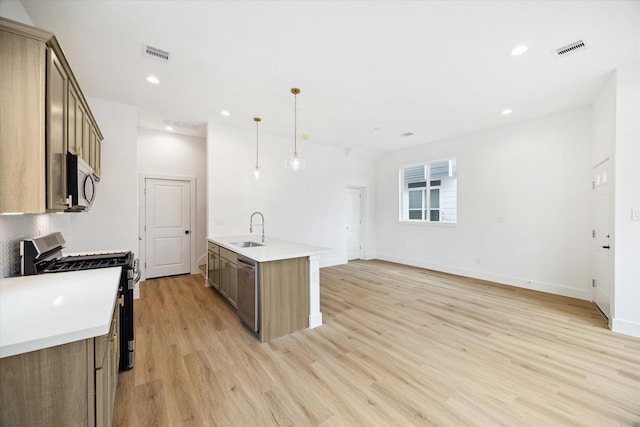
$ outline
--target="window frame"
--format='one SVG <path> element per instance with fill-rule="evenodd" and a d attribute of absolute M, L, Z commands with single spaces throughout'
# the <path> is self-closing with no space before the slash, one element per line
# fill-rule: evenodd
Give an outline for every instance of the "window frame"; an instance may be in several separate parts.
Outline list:
<path fill-rule="evenodd" d="M 458 222 L 457 219 L 458 193 L 457 170 L 457 157 L 447 157 L 447 158 L 407 164 L 400 166 L 398 171 L 399 181 L 399 222 L 410 224 L 425 224 L 443 226 L 456 226 Z M 431 165 L 435 163 L 455 161 L 455 168 L 456 184 L 455 191 L 456 221 L 442 221 L 442 179 L 436 178 L 431 180 Z M 406 169 L 418 167 L 419 166 L 425 167 L 425 185 L 420 187 L 408 188 L 408 184 L 414 182 L 405 183 L 404 177 L 404 173 Z M 421 191 L 422 195 L 422 204 L 421 208 L 410 208 L 409 202 L 410 198 L 408 194 L 412 191 Z M 439 198 L 437 208 L 431 207 L 431 194 L 433 190 L 438 190 Z M 421 219 L 410 219 L 410 211 L 421 211 Z M 431 216 L 432 212 L 438 212 L 438 221 L 432 221 Z M 432 186 L 431 181 L 439 181 L 438 185 Z"/>

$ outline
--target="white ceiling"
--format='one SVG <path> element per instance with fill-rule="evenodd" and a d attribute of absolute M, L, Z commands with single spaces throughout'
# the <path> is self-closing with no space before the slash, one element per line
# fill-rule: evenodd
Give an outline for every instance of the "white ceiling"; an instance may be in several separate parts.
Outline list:
<path fill-rule="evenodd" d="M 383 152 L 395 150 L 590 104 L 609 74 L 621 65 L 640 62 L 640 1 L 193 1 L 21 1 L 35 25 L 55 33 L 86 95 L 139 106 L 141 126 L 160 129 L 162 118 L 202 124 L 208 121 L 254 130 L 253 116 L 262 116 L 261 132 L 293 136 L 293 97 L 289 88 L 298 86 L 298 131 L 309 135 L 311 142 Z M 169 64 L 143 58 L 143 43 L 170 51 Z M 553 50 L 580 39 L 588 45 L 586 50 L 562 58 L 554 57 Z M 518 58 L 510 55 L 511 49 L 522 42 L 529 46 L 528 52 Z M 155 87 L 144 80 L 151 73 L 162 81 Z M 512 108 L 514 114 L 501 116 L 503 108 Z M 220 116 L 220 110 L 229 110 L 231 117 Z"/>

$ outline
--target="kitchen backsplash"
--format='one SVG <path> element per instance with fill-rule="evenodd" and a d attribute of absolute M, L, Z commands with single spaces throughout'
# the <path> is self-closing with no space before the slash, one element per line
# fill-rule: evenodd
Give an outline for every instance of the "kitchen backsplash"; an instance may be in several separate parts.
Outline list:
<path fill-rule="evenodd" d="M 49 233 L 49 215 L 43 214 L 41 215 L 0 215 L 0 277 L 6 278 L 20 275 L 20 241 L 29 238 Z"/>

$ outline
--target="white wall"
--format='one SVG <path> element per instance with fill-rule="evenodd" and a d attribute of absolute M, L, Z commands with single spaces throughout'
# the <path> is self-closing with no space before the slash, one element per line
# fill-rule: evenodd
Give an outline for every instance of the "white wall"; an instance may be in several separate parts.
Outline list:
<path fill-rule="evenodd" d="M 92 112 L 104 137 L 101 154 L 101 180 L 97 185 L 95 201 L 88 213 L 67 213 L 50 215 L 50 231 L 61 231 L 66 241 L 66 252 L 77 252 L 101 250 L 123 250 L 138 251 L 138 212 L 137 187 L 137 108 L 132 106 L 95 98 L 86 98 Z"/>
<path fill-rule="evenodd" d="M 591 299 L 589 267 L 589 205 L 591 138 L 590 109 L 581 109 L 513 125 L 497 128 L 384 155 L 377 162 L 377 236 L 378 258 L 478 278 L 585 299 Z M 456 157 L 458 176 L 458 221 L 456 225 L 399 223 L 398 218 L 398 170 L 402 165 Z"/>
<path fill-rule="evenodd" d="M 0 0 L 0 16 L 19 22 L 29 25 L 33 26 L 33 22 L 27 13 L 22 4 L 19 0 Z"/>
<path fill-rule="evenodd" d="M 615 226 L 614 238 L 615 270 L 615 284 L 613 309 L 612 330 L 640 337 L 640 220 L 632 220 L 631 209 L 640 209 L 640 63 L 618 69 L 616 73 L 616 127 L 614 180 L 615 184 L 614 206 Z"/>
<path fill-rule="evenodd" d="M 191 273 L 197 273 L 199 264 L 206 263 L 207 242 L 206 219 L 206 139 L 139 128 L 138 133 L 138 170 L 140 175 L 159 175 L 169 177 L 191 177 L 196 179 L 196 192 L 195 196 L 196 208 L 196 224 L 192 225 L 192 235 L 196 240 L 195 244 L 196 252 L 192 259 Z M 141 181 L 140 185 L 145 185 Z M 143 252 L 141 247 L 141 257 Z"/>
<path fill-rule="evenodd" d="M 372 154 L 354 150 L 350 152 L 336 148 L 305 141 L 299 142 L 299 149 L 306 160 L 306 170 L 294 172 L 284 169 L 284 158 L 292 148 L 294 142 L 288 138 L 260 134 L 261 164 L 264 170 L 264 179 L 256 182 L 252 173 L 255 162 L 255 130 L 243 130 L 209 123 L 207 143 L 208 149 L 208 236 L 249 235 L 249 220 L 252 212 L 261 211 L 265 217 L 267 239 L 271 237 L 330 248 L 331 252 L 322 256 L 321 266 L 347 263 L 346 246 L 346 188 L 350 186 L 365 187 L 364 213 L 363 218 L 364 258 L 375 257 L 374 214 L 374 202 L 375 158 Z"/>
<path fill-rule="evenodd" d="M 593 137 L 592 160 L 592 166 L 596 165 L 608 158 L 613 160 L 613 153 L 616 135 L 616 73 L 612 72 L 593 104 Z"/>

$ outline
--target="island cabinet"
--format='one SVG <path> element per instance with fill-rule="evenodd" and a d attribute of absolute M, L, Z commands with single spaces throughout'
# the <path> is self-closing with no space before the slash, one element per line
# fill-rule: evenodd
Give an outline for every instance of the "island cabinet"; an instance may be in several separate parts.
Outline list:
<path fill-rule="evenodd" d="M 0 213 L 38 213 L 63 211 L 68 207 L 66 165 L 66 151 L 77 154 L 91 164 L 98 178 L 100 173 L 100 148 L 103 137 L 57 40 L 54 35 L 45 31 L 0 17 L 0 124 Z"/>
<path fill-rule="evenodd" d="M 82 340 L 7 357 L 0 359 L 0 426 L 92 426 L 103 427 L 111 426 L 117 382 L 119 355 L 117 334 L 119 319 L 119 306 L 115 305 L 109 333 L 103 336 Z"/>
<path fill-rule="evenodd" d="M 207 285 L 216 289 L 220 290 L 220 263 L 219 246 L 213 243 L 209 242 L 208 245 L 208 254 L 207 277 Z"/>
<path fill-rule="evenodd" d="M 226 297 L 233 307 L 237 307 L 237 254 L 234 252 L 224 248 L 220 248 L 220 286 L 219 291 Z"/>
<path fill-rule="evenodd" d="M 309 327 L 309 262 L 307 257 L 301 257 L 259 263 L 259 287 L 260 341 L 265 342 Z"/>

